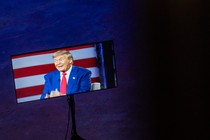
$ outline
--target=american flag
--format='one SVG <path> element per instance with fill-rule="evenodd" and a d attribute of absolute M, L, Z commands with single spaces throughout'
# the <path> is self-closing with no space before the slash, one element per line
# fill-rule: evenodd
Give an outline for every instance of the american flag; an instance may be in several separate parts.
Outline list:
<path fill-rule="evenodd" d="M 44 86 L 44 75 L 47 73 L 56 69 L 53 62 L 52 55 L 55 52 L 61 49 L 54 49 L 56 50 L 51 50 L 31 53 L 18 55 L 14 55 L 10 58 L 12 58 L 12 62 L 14 79 L 16 94 L 17 103 L 27 102 L 30 101 L 39 100 L 43 90 Z M 100 82 L 99 73 L 99 69 L 97 66 L 97 56 L 95 44 L 87 44 L 89 45 L 85 45 L 73 47 L 64 48 L 72 53 L 72 54 L 74 58 L 74 65 L 76 66 L 80 66 L 89 69 L 92 73 L 91 78 L 91 82 Z"/>

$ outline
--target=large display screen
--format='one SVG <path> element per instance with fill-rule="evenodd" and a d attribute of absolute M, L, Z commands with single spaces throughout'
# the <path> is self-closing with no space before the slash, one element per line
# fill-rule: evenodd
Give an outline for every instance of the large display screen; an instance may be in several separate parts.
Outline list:
<path fill-rule="evenodd" d="M 61 48 L 54 49 L 34 52 L 30 52 L 23 54 L 16 54 L 11 56 L 15 89 L 17 103 L 21 103 L 46 99 L 63 96 L 64 95 L 86 93 L 117 87 L 117 76 L 116 71 L 115 58 L 114 45 L 112 40 L 98 42 L 80 45 L 72 46 L 65 46 Z M 67 80 L 66 93 L 61 93 L 62 73 L 65 68 L 68 70 L 67 75 Z M 73 57 L 70 64 L 69 61 L 69 57 L 66 57 L 66 55 L 58 52 L 65 51 L 69 52 Z"/>

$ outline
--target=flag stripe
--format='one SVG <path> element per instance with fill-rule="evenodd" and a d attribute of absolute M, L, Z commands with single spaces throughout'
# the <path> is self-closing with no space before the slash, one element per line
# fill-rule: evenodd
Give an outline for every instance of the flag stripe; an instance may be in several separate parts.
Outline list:
<path fill-rule="evenodd" d="M 12 58 L 13 69 L 17 69 L 21 68 L 34 66 L 39 65 L 43 65 L 52 63 L 53 59 L 52 61 L 52 54 L 42 54 L 44 55 L 40 55 L 32 56 L 24 57 L 13 59 Z"/>
<path fill-rule="evenodd" d="M 40 54 L 42 55 L 29 56 L 25 57 L 17 58 L 12 59 L 12 63 L 13 69 L 15 69 L 34 66 L 40 65 L 51 64 L 53 62 L 52 57 L 53 54 Z M 90 47 L 92 48 L 86 48 L 78 50 L 75 50 L 71 52 L 74 57 L 74 60 L 85 59 L 90 58 L 97 57 L 97 55 L 94 47 Z"/>
<path fill-rule="evenodd" d="M 36 52 L 24 54 L 16 55 L 12 56 L 12 59 L 25 57 L 29 56 L 33 56 L 38 55 L 47 54 L 51 53 L 51 54 L 57 51 L 57 50 L 61 50 L 60 49 L 56 49 L 54 50 L 44 51 L 40 52 Z M 75 46 L 76 47 L 63 48 L 63 49 L 71 51 L 76 50 L 87 48 L 95 47 L 94 46 L 94 44 L 87 44 L 89 45 Z"/>
<path fill-rule="evenodd" d="M 94 77 L 96 78 L 91 78 L 91 83 L 98 82 L 100 82 L 100 78 L 98 77 Z"/>
<path fill-rule="evenodd" d="M 89 58 L 77 60 L 76 60 L 72 63 L 76 66 L 79 66 L 85 68 L 94 67 L 98 66 L 97 58 L 95 57 L 91 58 Z"/>
<path fill-rule="evenodd" d="M 14 78 L 18 78 L 30 76 L 43 74 L 47 73 L 56 69 L 54 65 L 52 64 L 48 64 L 44 65 L 41 65 L 29 67 L 19 69 L 15 69 L 14 72 Z"/>
<path fill-rule="evenodd" d="M 17 98 L 21 98 L 29 96 L 40 95 L 41 95 L 42 91 L 43 91 L 44 85 L 39 85 L 37 86 L 29 87 L 18 89 L 16 90 L 16 94 Z"/>
<path fill-rule="evenodd" d="M 38 100 L 40 99 L 40 95 L 36 95 L 34 96 L 30 96 L 22 98 L 17 98 L 17 103 L 21 103 L 26 102 Z"/>
<path fill-rule="evenodd" d="M 38 75 L 47 73 L 56 69 L 53 63 L 51 64 L 40 65 L 29 67 L 17 69 L 14 70 L 14 78 L 19 78 L 23 77 L 28 76 Z M 85 68 L 92 67 L 96 66 L 97 64 L 97 59 L 95 58 L 90 58 L 86 59 L 78 60 L 74 61 L 74 65 L 76 66 L 80 66 Z"/>
<path fill-rule="evenodd" d="M 15 85 L 16 89 L 24 88 L 29 87 L 40 85 L 43 85 L 44 83 L 44 75 L 46 74 L 40 74 L 42 75 L 29 76 L 21 78 L 16 78 L 15 81 Z"/>

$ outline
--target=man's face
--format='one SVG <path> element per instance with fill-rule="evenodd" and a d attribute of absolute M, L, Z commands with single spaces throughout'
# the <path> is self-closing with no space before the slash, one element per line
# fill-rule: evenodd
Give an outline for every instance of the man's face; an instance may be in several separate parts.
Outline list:
<path fill-rule="evenodd" d="M 55 66 L 59 71 L 64 72 L 68 70 L 72 64 L 72 59 L 69 60 L 67 57 L 67 55 L 63 54 L 65 55 L 60 55 L 54 58 L 54 62 Z"/>

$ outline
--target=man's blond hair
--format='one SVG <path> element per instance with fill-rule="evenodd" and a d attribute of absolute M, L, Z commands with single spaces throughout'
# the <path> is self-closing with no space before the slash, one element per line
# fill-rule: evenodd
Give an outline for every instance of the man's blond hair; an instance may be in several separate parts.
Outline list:
<path fill-rule="evenodd" d="M 73 61 L 73 57 L 71 53 L 69 52 L 71 51 L 63 50 L 58 50 L 58 51 L 54 53 L 52 57 L 54 58 L 61 55 L 67 55 L 67 57 L 70 61 L 71 58 Z"/>

